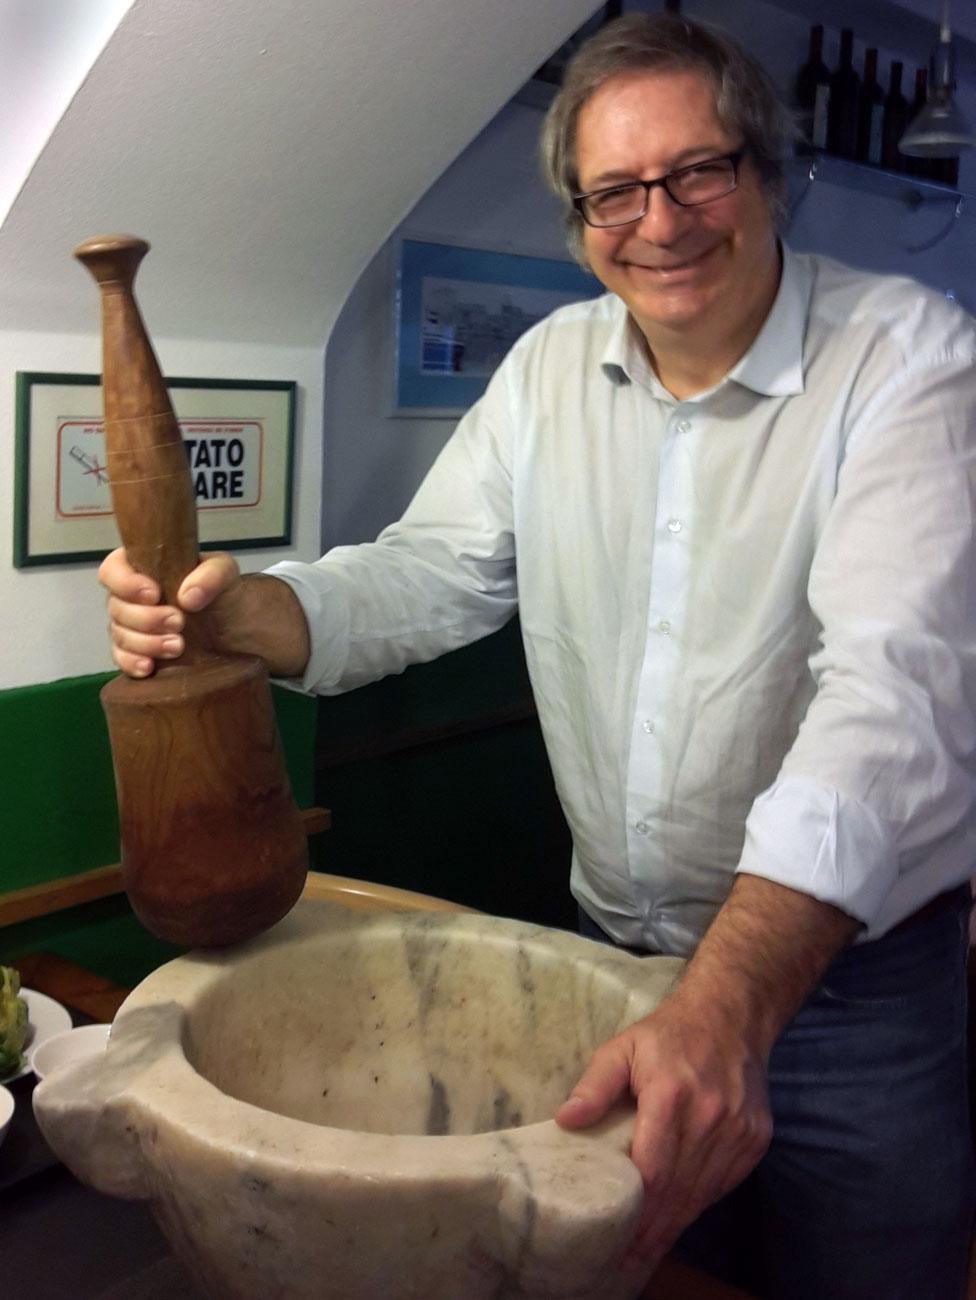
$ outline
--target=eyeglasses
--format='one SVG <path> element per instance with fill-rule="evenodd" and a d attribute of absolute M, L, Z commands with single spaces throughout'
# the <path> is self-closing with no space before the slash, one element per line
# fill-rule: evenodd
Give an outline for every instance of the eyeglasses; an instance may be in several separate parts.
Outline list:
<path fill-rule="evenodd" d="M 709 159 L 674 170 L 659 178 L 619 185 L 574 196 L 571 203 L 590 227 L 605 228 L 628 224 L 644 216 L 648 210 L 651 189 L 662 186 L 674 202 L 683 207 L 693 207 L 715 200 L 733 191 L 737 187 L 738 167 L 747 149 L 743 148 L 727 155 Z"/>

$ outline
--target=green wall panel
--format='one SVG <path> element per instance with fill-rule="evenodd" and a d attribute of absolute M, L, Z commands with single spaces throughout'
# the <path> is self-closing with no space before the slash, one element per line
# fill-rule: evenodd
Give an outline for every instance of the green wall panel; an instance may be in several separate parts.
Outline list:
<path fill-rule="evenodd" d="M 58 913 L 0 929 L 0 963 L 7 964 L 25 954 L 41 950 L 55 953 L 126 987 L 133 987 L 155 968 L 182 951 L 157 939 L 144 929 L 133 914 L 123 894 Z"/>
<path fill-rule="evenodd" d="M 110 752 L 98 692 L 110 674 L 101 674 L 0 692 L 0 768 L 4 798 L 0 807 L 0 886 L 5 890 L 21 888 L 69 874 L 118 861 L 118 829 Z"/>
<path fill-rule="evenodd" d="M 550 925 L 575 927 L 576 909 L 568 888 L 571 840 L 554 787 L 539 724 L 532 711 L 532 696 L 517 619 L 497 633 L 445 656 L 344 695 L 321 699 L 319 717 L 317 802 L 331 809 L 333 829 L 313 841 L 314 865 L 320 870 L 394 885 L 454 900 L 484 911 Z"/>
<path fill-rule="evenodd" d="M 332 810 L 333 830 L 310 839 L 312 869 L 383 882 L 449 898 L 486 911 L 554 925 L 575 925 L 575 909 L 568 891 L 570 841 L 553 785 L 538 723 L 531 714 L 531 695 L 516 621 L 497 634 L 462 650 L 350 694 L 318 700 L 274 686 L 274 701 L 296 800 L 302 807 L 318 802 Z M 17 889 L 119 860 L 111 754 L 98 694 L 110 673 L 0 692 L 0 769 L 5 797 L 0 804 L 0 891 Z M 39 949 L 51 950 L 129 986 L 179 951 L 151 937 L 135 919 L 124 896 L 118 896 L 0 930 L 0 962 Z"/>
<path fill-rule="evenodd" d="M 98 692 L 113 674 L 100 674 L 0 692 L 0 777 L 4 796 L 0 804 L 0 890 L 16 889 L 119 861 L 118 825 L 110 749 Z M 296 692 L 274 686 L 273 697 L 296 801 L 303 807 L 311 804 L 314 790 L 313 761 L 317 701 Z"/>
<path fill-rule="evenodd" d="M 538 723 L 526 721 L 470 734 L 412 750 L 357 762 L 321 773 L 319 800 L 332 811 L 332 830 L 313 840 L 314 866 L 321 871 L 389 884 L 445 898 L 485 912 L 549 925 L 575 928 L 576 909 L 568 889 L 571 841 L 556 795 Z"/>

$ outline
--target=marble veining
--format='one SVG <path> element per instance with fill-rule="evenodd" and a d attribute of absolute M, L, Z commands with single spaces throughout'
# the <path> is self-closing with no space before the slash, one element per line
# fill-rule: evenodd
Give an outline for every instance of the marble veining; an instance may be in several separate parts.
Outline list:
<path fill-rule="evenodd" d="M 643 1195 L 639 1176 L 626 1155 L 634 1116 L 627 1105 L 590 1131 L 566 1134 L 550 1119 L 596 1045 L 658 1004 L 683 966 L 675 959 L 634 957 L 566 933 L 473 914 L 357 914 L 328 903 L 304 902 L 268 933 L 232 950 L 190 954 L 159 969 L 119 1009 L 106 1052 L 53 1074 L 35 1089 L 35 1113 L 51 1145 L 80 1178 L 113 1195 L 148 1199 L 179 1256 L 208 1294 L 229 1300 L 514 1300 L 631 1300 L 644 1280 L 625 1259 Z"/>

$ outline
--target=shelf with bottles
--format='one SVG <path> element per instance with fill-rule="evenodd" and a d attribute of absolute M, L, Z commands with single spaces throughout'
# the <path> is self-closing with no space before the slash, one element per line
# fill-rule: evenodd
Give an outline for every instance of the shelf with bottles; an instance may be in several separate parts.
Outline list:
<path fill-rule="evenodd" d="M 808 149 L 797 153 L 791 178 L 788 227 L 792 224 L 817 181 L 824 182 L 899 201 L 913 211 L 931 204 L 940 204 L 948 208 L 946 219 L 935 233 L 920 242 L 904 245 L 903 251 L 910 254 L 924 253 L 933 249 L 952 234 L 964 214 L 976 215 L 976 198 L 946 185 L 855 161 L 838 158 L 826 152 Z"/>
<path fill-rule="evenodd" d="M 802 178 L 804 174 L 809 181 L 821 180 L 882 197 L 895 198 L 913 209 L 929 203 L 964 204 L 967 211 L 976 212 L 976 195 L 967 193 L 957 186 L 851 159 L 842 158 L 825 151 L 802 144 L 796 151 L 793 168 L 797 177 Z"/>
<path fill-rule="evenodd" d="M 796 76 L 794 96 L 806 145 L 817 157 L 857 164 L 888 177 L 904 177 L 912 190 L 922 195 L 958 194 L 959 158 L 915 158 L 902 155 L 898 146 L 908 126 L 927 101 L 927 68 L 916 68 L 913 99 L 909 100 L 903 92 L 904 62 L 892 58 L 885 90 L 879 78 L 878 48 L 866 48 L 860 73 L 855 66 L 853 28 L 841 30 L 837 63 L 832 72 L 824 61 L 824 26 L 811 26 L 808 58 Z M 890 193 L 890 181 L 885 181 L 883 192 Z"/>
<path fill-rule="evenodd" d="M 802 188 L 791 185 L 791 221 L 818 180 L 897 200 L 914 209 L 931 204 L 952 205 L 946 221 L 934 236 L 904 250 L 913 254 L 930 250 L 952 233 L 963 213 L 976 211 L 976 204 L 959 187 L 959 158 L 936 159 L 908 157 L 897 148 L 909 124 L 927 101 L 927 72 L 923 67 L 916 70 L 913 101 L 909 101 L 902 92 L 903 62 L 891 60 L 886 91 L 878 79 L 878 49 L 865 50 L 862 75 L 854 67 L 854 32 L 847 27 L 841 31 L 838 63 L 832 73 L 824 62 L 823 25 L 811 27 L 808 58 L 796 77 L 795 99 L 805 140 L 798 149 L 796 169 Z"/>

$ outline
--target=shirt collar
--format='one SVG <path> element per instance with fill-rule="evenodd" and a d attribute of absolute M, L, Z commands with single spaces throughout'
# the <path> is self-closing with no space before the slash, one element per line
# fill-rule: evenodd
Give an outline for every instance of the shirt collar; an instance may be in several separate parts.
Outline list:
<path fill-rule="evenodd" d="M 810 273 L 785 244 L 780 244 L 783 262 L 779 288 L 772 307 L 759 333 L 746 353 L 729 372 L 728 378 L 762 395 L 775 396 L 797 395 L 804 391 L 803 348 L 811 289 Z"/>
<path fill-rule="evenodd" d="M 779 288 L 772 307 L 759 333 L 746 353 L 726 377 L 762 395 L 787 396 L 802 393 L 804 389 L 803 346 L 811 289 L 810 273 L 785 244 L 781 244 L 783 263 Z M 656 391 L 660 387 L 623 300 L 616 298 L 613 322 L 600 362 L 603 371 L 613 382 L 636 381 Z"/>
<path fill-rule="evenodd" d="M 601 369 L 614 383 L 631 382 L 647 383 L 649 378 L 654 378 L 653 370 L 648 361 L 642 340 L 622 299 L 613 294 L 608 294 L 612 307 L 612 321 L 607 341 L 600 360 Z"/>

